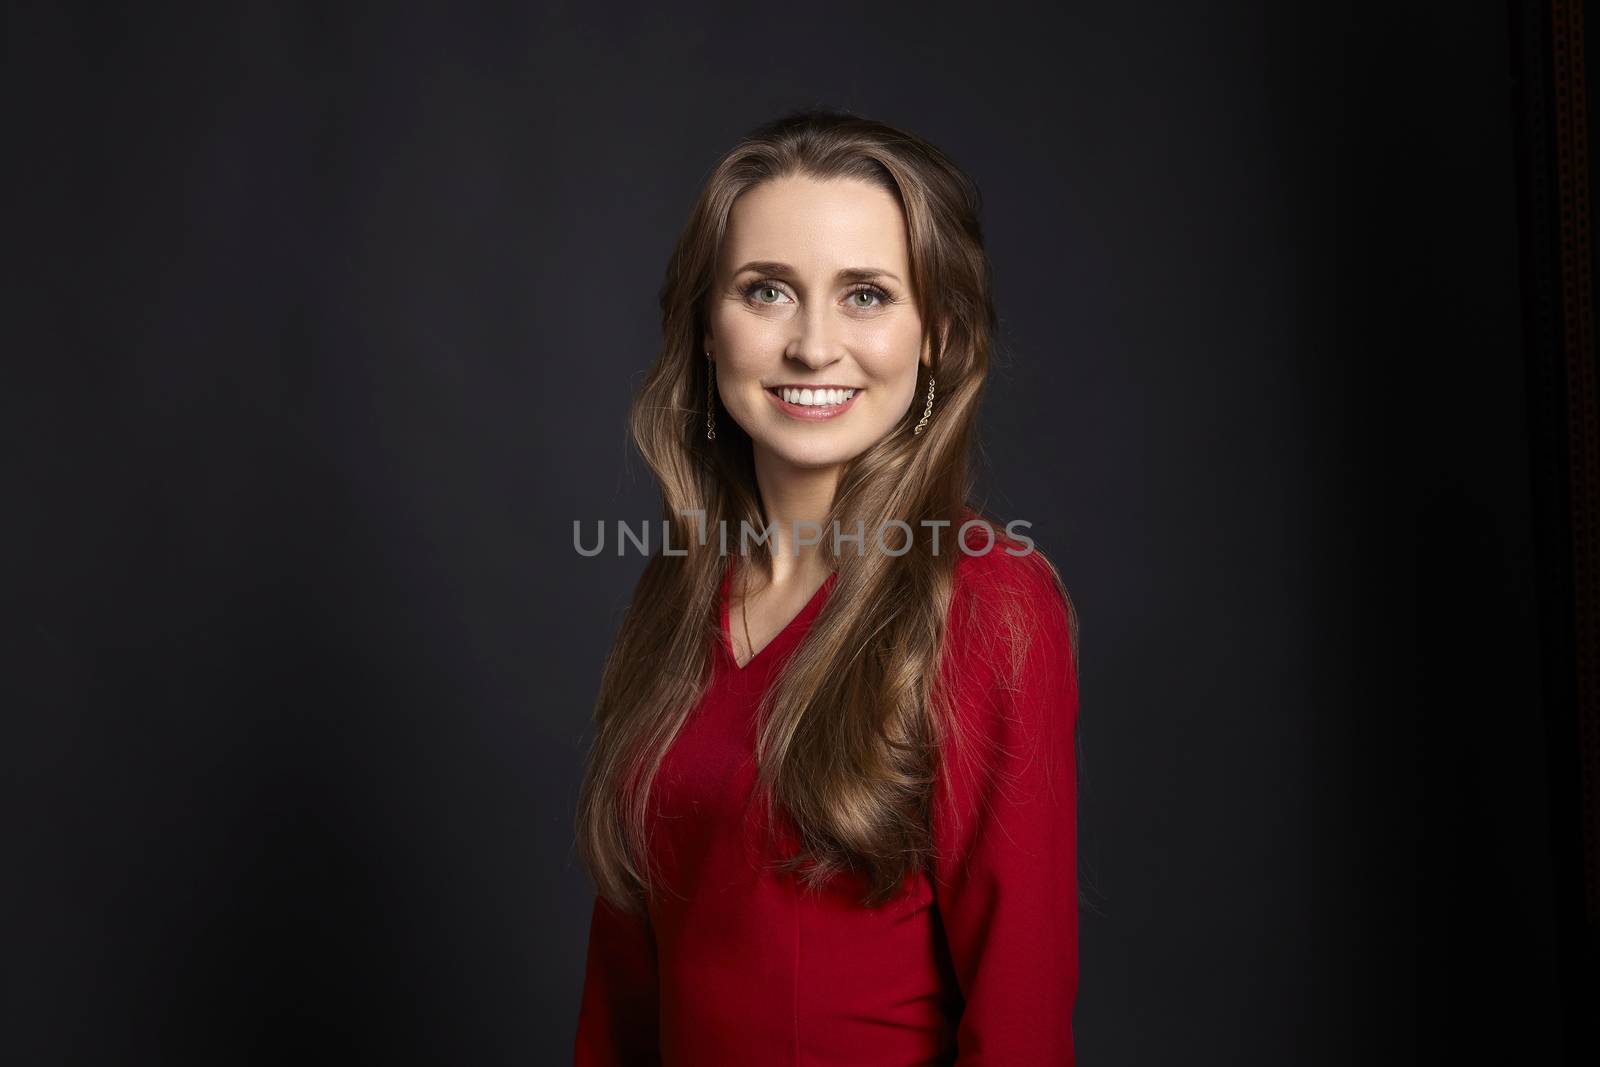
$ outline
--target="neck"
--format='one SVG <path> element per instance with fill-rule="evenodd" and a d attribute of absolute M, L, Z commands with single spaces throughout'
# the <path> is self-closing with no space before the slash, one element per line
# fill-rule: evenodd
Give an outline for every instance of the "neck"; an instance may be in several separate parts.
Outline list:
<path fill-rule="evenodd" d="M 795 467 L 763 449 L 757 448 L 754 455 L 756 477 L 766 520 L 773 532 L 771 547 L 774 584 L 784 584 L 791 578 L 815 578 L 825 566 L 821 547 L 832 535 L 825 525 L 843 469 L 837 465 L 814 468 Z"/>

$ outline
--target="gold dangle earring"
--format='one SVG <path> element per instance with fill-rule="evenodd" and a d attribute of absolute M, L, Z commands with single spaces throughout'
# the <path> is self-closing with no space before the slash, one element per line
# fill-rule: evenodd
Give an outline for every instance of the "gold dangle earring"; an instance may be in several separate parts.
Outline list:
<path fill-rule="evenodd" d="M 930 374 L 926 406 L 923 415 L 914 428 L 914 435 L 920 435 L 923 431 L 932 414 L 934 399 L 934 377 Z"/>
<path fill-rule="evenodd" d="M 706 438 L 711 441 L 716 439 L 715 424 L 715 400 L 714 387 L 715 363 L 708 349 L 706 353 L 708 364 L 708 382 L 707 405 Z"/>

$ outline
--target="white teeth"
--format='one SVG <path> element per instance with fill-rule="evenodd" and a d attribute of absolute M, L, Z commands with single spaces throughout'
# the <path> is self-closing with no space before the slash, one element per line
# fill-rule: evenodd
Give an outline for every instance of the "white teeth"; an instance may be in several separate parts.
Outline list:
<path fill-rule="evenodd" d="M 789 403 L 807 406 L 833 406 L 841 404 L 854 396 L 855 389 L 829 389 L 789 388 L 785 387 L 779 390 L 782 399 Z"/>

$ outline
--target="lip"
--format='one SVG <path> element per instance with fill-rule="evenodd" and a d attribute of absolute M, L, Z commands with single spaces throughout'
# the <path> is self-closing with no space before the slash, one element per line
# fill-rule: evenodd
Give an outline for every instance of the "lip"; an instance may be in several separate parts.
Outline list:
<path fill-rule="evenodd" d="M 850 409 L 864 390 L 858 387 L 823 384 L 800 386 L 775 386 L 764 389 L 765 393 L 780 412 L 792 418 L 802 421 L 823 421 L 838 417 Z M 772 390 L 780 388 L 854 388 L 854 394 L 842 403 L 835 405 L 815 405 L 805 406 L 793 404 L 783 400 Z"/>

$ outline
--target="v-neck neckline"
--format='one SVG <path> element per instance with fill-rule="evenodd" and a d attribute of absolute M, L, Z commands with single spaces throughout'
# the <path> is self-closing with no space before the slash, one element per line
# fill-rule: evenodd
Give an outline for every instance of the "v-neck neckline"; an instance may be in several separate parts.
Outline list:
<path fill-rule="evenodd" d="M 825 594 L 837 579 L 837 571 L 830 572 L 804 605 L 793 615 L 787 623 L 742 665 L 737 662 L 731 631 L 731 593 L 733 576 L 737 568 L 736 557 L 730 557 L 730 562 L 724 570 L 720 598 L 720 643 L 729 665 L 738 674 L 748 674 L 751 668 L 788 640 L 818 609 Z"/>

